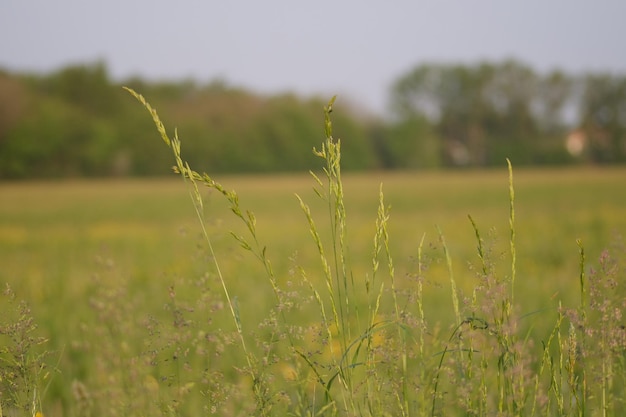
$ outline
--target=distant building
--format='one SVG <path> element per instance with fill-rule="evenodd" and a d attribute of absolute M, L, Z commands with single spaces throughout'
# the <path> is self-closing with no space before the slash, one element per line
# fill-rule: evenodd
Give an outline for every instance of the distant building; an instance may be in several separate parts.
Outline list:
<path fill-rule="evenodd" d="M 575 157 L 581 157 L 585 149 L 588 139 L 586 133 L 580 129 L 576 129 L 568 134 L 565 141 L 565 146 L 569 154 Z"/>

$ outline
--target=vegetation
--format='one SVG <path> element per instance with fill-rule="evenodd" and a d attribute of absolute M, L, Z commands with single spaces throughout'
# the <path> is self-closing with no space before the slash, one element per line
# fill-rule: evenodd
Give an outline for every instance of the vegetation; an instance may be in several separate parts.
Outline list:
<path fill-rule="evenodd" d="M 333 137 L 332 102 L 325 108 L 325 140 L 316 152 L 324 167 L 307 182 L 293 177 L 232 179 L 240 194 L 228 190 L 210 176 L 193 171 L 184 160 L 177 134 L 168 134 L 153 108 L 137 95 L 148 109 L 162 138 L 174 154 L 177 170 L 187 180 L 195 214 L 182 217 L 180 188 L 171 183 L 73 183 L 50 191 L 48 184 L 4 185 L 3 194 L 14 196 L 4 204 L 2 231 L 6 268 L 1 279 L 11 283 L 4 296 L 28 295 L 35 321 L 25 303 L 8 304 L 1 327 L 2 415 L 194 415 L 200 413 L 223 415 L 621 415 L 624 410 L 624 364 L 626 340 L 621 316 L 624 309 L 623 246 L 603 251 L 612 230 L 626 232 L 623 215 L 622 170 L 535 171 L 506 176 L 505 172 L 391 177 L 384 189 L 372 183 L 373 175 L 344 178 L 341 171 L 341 142 Z M 60 270 L 32 269 L 27 280 L 11 277 L 7 271 L 36 267 L 37 260 L 27 258 L 34 245 L 44 244 L 49 262 Z M 69 234 L 54 227 L 62 212 L 78 240 L 58 242 Z M 432 236 L 423 235 L 425 216 L 439 222 Z M 105 210 L 116 210 L 123 221 L 97 216 Z M 200 237 L 187 233 L 200 220 Z M 83 261 L 98 252 L 95 267 Z M 496 227 L 485 232 L 483 223 Z M 123 259 L 119 265 L 111 252 Z"/>
<path fill-rule="evenodd" d="M 399 77 L 390 90 L 391 115 L 388 120 L 341 108 L 334 120 L 335 132 L 351 139 L 344 144 L 344 170 L 415 169 L 460 166 L 498 166 L 507 156 L 518 166 L 575 163 L 623 163 L 626 158 L 625 135 L 626 79 L 623 75 L 607 74 L 569 75 L 558 71 L 548 74 L 539 74 L 520 63 L 509 61 L 500 63 L 482 63 L 470 66 L 424 64 Z M 155 139 L 148 121 L 116 82 L 111 80 L 104 63 L 67 67 L 48 75 L 14 74 L 0 71 L 0 179 L 25 178 L 128 176 L 166 175 L 169 158 L 167 151 Z M 317 126 L 321 122 L 318 110 L 324 103 L 318 98 L 301 98 L 293 95 L 263 96 L 218 81 L 202 84 L 194 81 L 168 82 L 149 82 L 135 78 L 122 83 L 143 92 L 187 140 L 183 157 L 200 170 L 218 173 L 251 172 L 304 171 L 315 168 L 316 162 L 309 149 L 320 141 Z M 565 141 L 567 137 L 573 139 L 566 150 Z"/>
<path fill-rule="evenodd" d="M 574 77 L 559 71 L 540 76 L 530 68 L 516 61 L 507 61 L 499 64 L 483 63 L 472 67 L 457 65 L 421 65 L 398 80 L 392 89 L 392 101 L 399 119 L 405 121 L 424 119 L 434 127 L 446 165 L 470 165 L 474 166 L 497 165 L 506 157 L 512 158 L 517 165 L 560 164 L 580 160 L 602 163 L 625 162 L 624 131 L 626 121 L 622 115 L 626 104 L 626 78 L 608 74 L 592 74 L 582 77 Z M 571 132 L 577 132 L 582 143 L 580 149 L 569 148 L 569 154 L 564 147 L 564 140 Z"/>
<path fill-rule="evenodd" d="M 169 153 L 155 139 L 150 123 L 118 85 L 110 80 L 104 65 L 100 63 L 90 66 L 69 67 L 48 76 L 23 76 L 0 73 L 0 178 L 34 178 L 128 176 L 164 175 L 168 173 Z M 190 137 L 185 156 L 190 162 L 213 172 L 257 172 L 305 170 L 314 167 L 315 159 L 308 151 L 318 140 L 319 109 L 324 103 L 316 99 L 302 100 L 290 95 L 263 97 L 217 82 L 202 86 L 189 81 L 177 83 L 146 83 L 139 79 L 127 80 L 128 85 L 146 92 L 186 137 Z M 362 169 L 375 167 L 375 156 L 367 144 L 366 127 L 346 113 L 337 120 L 337 129 L 354 138 L 350 148 L 352 156 L 345 161 L 347 168 Z"/>

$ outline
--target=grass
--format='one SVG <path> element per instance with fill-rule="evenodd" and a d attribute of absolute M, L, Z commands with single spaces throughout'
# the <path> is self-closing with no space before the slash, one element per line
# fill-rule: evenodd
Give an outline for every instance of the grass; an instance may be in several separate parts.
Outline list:
<path fill-rule="evenodd" d="M 323 170 L 315 176 L 225 177 L 226 190 L 210 178 L 192 172 L 179 158 L 177 166 L 190 179 L 192 205 L 180 181 L 161 180 L 24 184 L 1 184 L 0 233 L 1 280 L 9 284 L 6 297 L 27 299 L 28 303 L 2 303 L 11 314 L 2 325 L 2 371 L 24 370 L 27 377 L 13 387 L 5 372 L 1 387 L 3 415 L 32 414 L 42 410 L 48 415 L 304 415 L 619 415 L 624 411 L 624 350 L 622 269 L 623 248 L 611 247 L 626 230 L 623 169 L 545 170 L 515 171 L 512 188 L 506 169 L 487 172 L 341 174 L 339 142 L 332 138 L 330 111 L 326 108 L 326 137 L 321 149 Z"/>

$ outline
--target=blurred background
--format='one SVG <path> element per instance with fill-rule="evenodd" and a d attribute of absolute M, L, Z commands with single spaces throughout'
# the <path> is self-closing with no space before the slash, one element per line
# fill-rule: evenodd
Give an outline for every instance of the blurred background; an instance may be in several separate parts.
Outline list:
<path fill-rule="evenodd" d="M 113 0 L 106 2 L 59 0 L 54 2 L 6 0 L 0 4 L 0 179 L 167 175 L 172 157 L 160 142 L 147 112 L 122 87 L 127 85 L 142 94 L 157 108 L 168 129 L 176 127 L 183 142 L 184 157 L 198 170 L 210 172 L 266 172 L 308 170 L 318 165 L 311 151 L 323 137 L 322 107 L 335 94 L 339 95 L 334 120 L 335 135 L 343 139 L 345 170 L 384 170 L 503 166 L 506 156 L 516 165 L 617 164 L 626 162 L 626 53 L 624 49 L 626 3 L 616 0 L 604 1 L 502 2 L 494 0 L 467 1 L 332 1 L 298 2 L 282 0 L 251 2 Z"/>

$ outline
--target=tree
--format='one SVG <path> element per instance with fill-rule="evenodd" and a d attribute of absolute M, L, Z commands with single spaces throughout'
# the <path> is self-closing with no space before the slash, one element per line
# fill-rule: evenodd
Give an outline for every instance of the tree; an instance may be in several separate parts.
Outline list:
<path fill-rule="evenodd" d="M 507 156 L 519 164 L 537 163 L 545 159 L 541 154 L 544 150 L 553 148 L 560 129 L 565 106 L 572 103 L 570 80 L 561 73 L 553 72 L 543 79 L 526 65 L 510 60 L 498 64 L 484 63 L 472 66 L 452 65 L 422 65 L 399 79 L 394 85 L 392 92 L 392 101 L 397 120 L 406 121 L 416 117 L 426 119 L 434 125 L 436 134 L 442 142 L 441 147 L 443 160 L 449 165 L 468 165 L 479 166 L 501 164 Z"/>
<path fill-rule="evenodd" d="M 589 75 L 584 79 L 584 92 L 581 100 L 580 113 L 581 127 L 587 139 L 587 158 L 593 162 L 626 162 L 626 77 L 605 74 Z"/>
<path fill-rule="evenodd" d="M 108 115 L 115 114 L 119 109 L 124 96 L 122 91 L 110 81 L 106 66 L 102 61 L 87 65 L 75 65 L 67 67 L 39 80 L 37 87 L 41 93 L 58 97 L 80 108 L 84 111 L 101 117 Z"/>
<path fill-rule="evenodd" d="M 386 156 L 387 161 L 386 168 L 414 169 L 417 168 L 435 168 L 441 166 L 441 157 L 442 151 L 440 147 L 441 142 L 433 130 L 432 126 L 425 118 L 413 117 L 401 121 L 394 124 L 387 129 L 385 135 L 386 143 L 377 145 L 380 152 Z"/>
<path fill-rule="evenodd" d="M 0 72 L 0 146 L 6 139 L 9 133 L 19 122 L 24 116 L 27 110 L 28 98 L 26 90 L 19 80 L 6 73 Z"/>
<path fill-rule="evenodd" d="M 472 68 L 459 65 L 452 66 L 438 65 L 423 65 L 410 72 L 395 83 L 392 92 L 392 104 L 399 119 L 405 121 L 416 118 L 422 118 L 431 122 L 442 142 L 441 149 L 446 163 L 450 165 L 481 165 L 485 163 L 486 149 L 484 122 L 487 115 L 487 104 L 483 93 L 493 70 L 490 65 L 485 64 Z"/>

